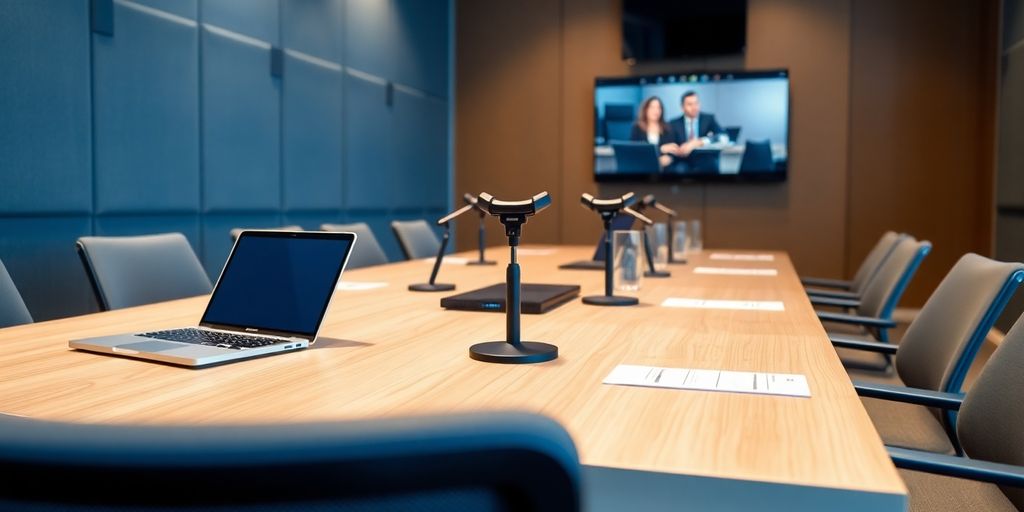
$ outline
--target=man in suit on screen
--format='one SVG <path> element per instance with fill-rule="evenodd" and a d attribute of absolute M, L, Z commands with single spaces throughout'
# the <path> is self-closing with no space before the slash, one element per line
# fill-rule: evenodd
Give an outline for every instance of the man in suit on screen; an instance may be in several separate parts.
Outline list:
<path fill-rule="evenodd" d="M 701 112 L 701 106 L 697 93 L 691 90 L 684 93 L 681 98 L 683 115 L 669 123 L 677 138 L 678 148 L 675 153 L 676 161 L 671 167 L 678 172 L 719 172 L 719 152 L 694 151 L 704 146 L 719 135 L 725 133 L 713 114 Z"/>

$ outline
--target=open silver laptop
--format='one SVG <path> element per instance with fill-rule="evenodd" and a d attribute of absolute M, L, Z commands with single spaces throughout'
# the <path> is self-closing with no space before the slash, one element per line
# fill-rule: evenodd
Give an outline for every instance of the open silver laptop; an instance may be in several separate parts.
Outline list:
<path fill-rule="evenodd" d="M 315 341 L 335 288 L 356 241 L 355 233 L 269 231 L 244 231 L 239 236 L 217 282 L 199 326 L 194 327 L 91 338 L 69 341 L 70 348 L 158 361 L 193 367 L 210 365 L 306 348 Z"/>

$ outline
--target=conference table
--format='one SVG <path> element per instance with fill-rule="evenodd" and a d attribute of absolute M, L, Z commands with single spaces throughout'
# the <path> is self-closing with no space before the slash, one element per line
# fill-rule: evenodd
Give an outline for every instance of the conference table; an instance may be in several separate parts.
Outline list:
<path fill-rule="evenodd" d="M 39 419 L 93 423 L 170 424 L 240 424 L 326 421 L 491 410 L 526 410 L 559 420 L 575 441 L 583 467 L 582 488 L 586 510 L 621 510 L 634 507 L 692 510 L 906 510 L 906 490 L 809 302 L 787 255 L 783 252 L 706 250 L 689 256 L 688 264 L 670 265 L 671 277 L 643 279 L 636 307 L 585 306 L 578 298 L 542 315 L 522 315 L 523 340 L 551 342 L 560 348 L 557 360 L 533 365 L 490 364 L 469 359 L 468 348 L 476 342 L 505 339 L 504 314 L 445 310 L 438 305 L 441 297 L 504 281 L 507 248 L 494 247 L 487 252 L 497 266 L 462 265 L 476 253 L 458 253 L 441 267 L 438 281 L 457 284 L 456 292 L 422 293 L 408 291 L 406 285 L 427 280 L 430 262 L 417 260 L 347 271 L 327 313 L 319 341 L 306 350 L 197 370 L 69 350 L 67 341 L 74 338 L 195 325 L 205 308 L 205 296 L 0 329 L 0 412 Z M 670 389 L 603 384 L 604 379 L 620 364 L 806 375 L 811 397 Z M 603 294 L 603 272 L 559 269 L 558 264 L 590 257 L 592 246 L 523 246 L 519 256 L 524 283 L 580 284 L 582 295 Z M 784 310 L 686 308 L 662 307 L 667 298 L 738 301 L 781 301 Z M 735 274 L 702 273 L 699 268 L 742 269 Z M 751 269 L 776 269 L 751 275 L 741 273 Z"/>

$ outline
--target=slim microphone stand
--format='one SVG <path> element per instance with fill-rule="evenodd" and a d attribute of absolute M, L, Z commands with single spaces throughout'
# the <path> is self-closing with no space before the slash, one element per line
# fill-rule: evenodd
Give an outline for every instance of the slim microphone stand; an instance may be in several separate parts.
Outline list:
<path fill-rule="evenodd" d="M 617 296 L 613 294 L 613 264 L 614 256 L 612 252 L 612 220 L 618 215 L 619 211 L 609 211 L 605 212 L 600 212 L 604 226 L 605 235 L 604 237 L 605 263 L 604 274 L 605 272 L 604 295 L 600 295 L 586 296 L 582 298 L 582 302 L 589 305 L 610 306 L 622 306 L 635 305 L 639 303 L 638 298 L 629 296 Z"/>
<path fill-rule="evenodd" d="M 471 261 L 466 264 L 470 265 L 496 265 L 496 261 L 485 260 L 486 230 L 485 224 L 486 212 L 478 208 L 479 217 L 478 238 L 478 259 L 475 261 Z"/>
<path fill-rule="evenodd" d="M 457 217 L 474 208 L 474 205 L 466 205 L 438 220 L 436 224 L 443 226 L 444 230 L 441 243 L 434 263 L 428 283 L 422 283 L 412 284 L 407 287 L 411 291 L 429 292 L 444 291 L 450 291 L 456 288 L 454 284 L 444 283 L 436 283 L 436 278 L 443 260 L 450 236 L 450 222 Z"/>

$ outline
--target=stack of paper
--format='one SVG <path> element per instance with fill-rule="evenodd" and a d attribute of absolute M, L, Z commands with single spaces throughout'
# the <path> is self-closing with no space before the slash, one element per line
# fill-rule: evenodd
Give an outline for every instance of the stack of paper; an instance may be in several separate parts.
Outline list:
<path fill-rule="evenodd" d="M 694 268 L 694 273 L 699 274 L 735 275 L 764 276 L 778 276 L 778 269 L 768 268 L 741 268 L 719 267 L 705 267 L 699 266 Z"/>
<path fill-rule="evenodd" d="M 777 311 L 784 311 L 784 304 L 780 301 L 752 301 L 730 300 L 722 300 L 687 298 L 670 297 L 664 300 L 660 305 L 663 307 L 709 309 L 744 310 Z"/>

